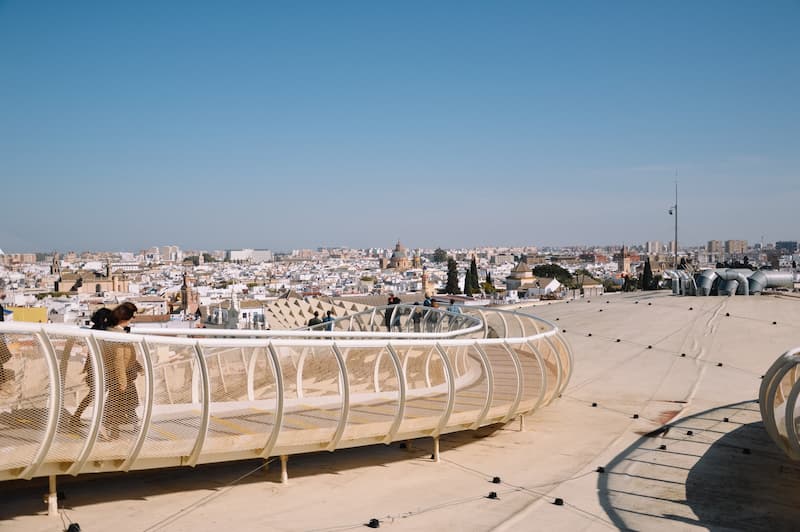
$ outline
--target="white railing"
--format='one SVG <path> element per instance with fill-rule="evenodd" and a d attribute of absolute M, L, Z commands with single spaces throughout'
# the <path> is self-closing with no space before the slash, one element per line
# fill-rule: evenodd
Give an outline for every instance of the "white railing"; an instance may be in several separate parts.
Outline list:
<path fill-rule="evenodd" d="M 765 428 L 775 443 L 793 460 L 800 460 L 800 437 L 798 433 L 798 421 L 800 421 L 800 409 L 798 409 L 798 396 L 800 396 L 800 347 L 787 351 L 776 360 L 763 377 L 759 393 L 759 404 Z"/>
<path fill-rule="evenodd" d="M 106 471 L 120 471 L 292 454 L 381 443 L 440 434 L 510 421 L 554 400 L 565 387 L 572 371 L 572 355 L 568 345 L 555 325 L 524 313 L 474 308 L 461 315 L 436 309 L 397 305 L 386 321 L 385 307 L 335 320 L 333 330 L 265 331 L 135 329 L 131 335 L 55 325 L 0 323 L 0 362 L 4 345 L 9 358 L 3 363 L 0 390 L 0 480 Z M 415 323 L 412 313 L 421 309 L 427 317 Z M 124 387 L 119 367 L 124 367 L 130 384 Z M 80 402 L 89 404 L 75 415 Z M 393 331 L 379 331 L 389 323 Z"/>

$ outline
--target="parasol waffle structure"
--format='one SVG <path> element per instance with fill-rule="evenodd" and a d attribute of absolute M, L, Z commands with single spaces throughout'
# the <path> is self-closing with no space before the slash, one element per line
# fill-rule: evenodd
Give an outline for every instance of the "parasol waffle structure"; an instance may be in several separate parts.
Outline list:
<path fill-rule="evenodd" d="M 430 307 L 398 305 L 376 308 L 335 319 L 326 330 L 257 331 L 194 329 L 135 329 L 131 335 L 48 324 L 0 323 L 0 480 L 66 475 L 155 468 L 275 456 L 285 457 L 294 454 L 391 442 L 438 435 L 508 421 L 550 403 L 564 389 L 572 371 L 572 351 L 556 326 L 544 320 L 521 312 L 479 309 L 456 314 Z M 82 400 L 89 406 L 74 415 Z"/>

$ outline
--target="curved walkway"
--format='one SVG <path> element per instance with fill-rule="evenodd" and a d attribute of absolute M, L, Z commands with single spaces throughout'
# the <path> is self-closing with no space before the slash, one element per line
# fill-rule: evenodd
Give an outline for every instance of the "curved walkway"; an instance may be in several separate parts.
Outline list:
<path fill-rule="evenodd" d="M 478 428 L 529 413 L 550 402 L 565 388 L 573 367 L 568 345 L 555 325 L 523 313 L 479 309 L 462 314 L 398 304 L 335 320 L 330 331 L 263 331 L 136 329 L 129 335 L 51 325 L 0 323 L 0 334 L 12 357 L 3 366 L 8 378 L 0 398 L 0 480 L 107 471 L 123 471 L 293 454 L 375 444 Z M 125 349 L 133 353 L 141 371 L 129 369 L 133 385 L 125 391 L 113 383 L 115 362 Z M 89 394 L 91 403 L 78 420 L 72 417 L 79 402 Z M 393 332 L 379 330 L 388 322 Z"/>

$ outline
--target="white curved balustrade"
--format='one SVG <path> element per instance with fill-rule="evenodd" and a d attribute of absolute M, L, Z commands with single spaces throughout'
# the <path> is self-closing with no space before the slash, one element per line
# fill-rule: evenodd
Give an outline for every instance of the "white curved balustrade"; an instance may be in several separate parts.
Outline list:
<path fill-rule="evenodd" d="M 800 406 L 797 399 L 800 394 L 800 346 L 786 352 L 777 359 L 765 374 L 759 392 L 759 404 L 765 428 L 772 439 L 792 460 L 800 460 L 800 437 L 798 433 L 798 426 L 800 422 Z"/>
<path fill-rule="evenodd" d="M 570 347 L 554 325 L 525 313 L 481 309 L 458 315 L 431 308 L 396 305 L 337 319 L 331 331 L 251 331 L 196 329 L 135 329 L 131 335 L 53 325 L 0 323 L 0 338 L 11 356 L 3 365 L 0 389 L 0 480 L 107 471 L 120 471 L 282 455 L 375 444 L 464 430 L 506 421 L 549 403 L 564 389 L 573 368 Z M 113 388 L 115 357 L 127 348 L 142 369 L 131 373 L 133 390 L 139 394 L 130 415 L 120 413 L 120 391 Z M 89 393 L 91 402 L 77 422 L 72 417 L 79 403 Z M 84 367 L 89 370 L 95 386 L 88 386 Z M 388 311 L 393 332 L 385 331 Z M 424 319 L 414 320 L 414 312 L 424 312 Z"/>

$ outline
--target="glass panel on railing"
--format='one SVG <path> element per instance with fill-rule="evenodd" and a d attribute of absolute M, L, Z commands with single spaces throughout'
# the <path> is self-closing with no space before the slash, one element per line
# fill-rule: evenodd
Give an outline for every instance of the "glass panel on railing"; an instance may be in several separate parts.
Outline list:
<path fill-rule="evenodd" d="M 0 334 L 0 469 L 8 469 L 27 466 L 31 464 L 44 438 L 49 411 L 50 377 L 45 356 L 34 334 Z"/>

